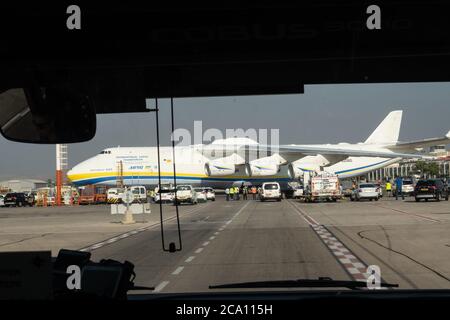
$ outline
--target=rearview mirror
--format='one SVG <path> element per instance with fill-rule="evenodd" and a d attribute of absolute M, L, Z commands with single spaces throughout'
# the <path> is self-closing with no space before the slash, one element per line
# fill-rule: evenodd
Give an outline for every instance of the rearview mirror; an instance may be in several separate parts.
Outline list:
<path fill-rule="evenodd" d="M 70 91 L 65 88 L 16 88 L 0 92 L 0 131 L 4 137 L 10 140 L 19 142 L 49 144 L 83 142 L 93 138 L 96 131 L 96 117 L 95 110 L 89 101 L 88 97 Z"/>

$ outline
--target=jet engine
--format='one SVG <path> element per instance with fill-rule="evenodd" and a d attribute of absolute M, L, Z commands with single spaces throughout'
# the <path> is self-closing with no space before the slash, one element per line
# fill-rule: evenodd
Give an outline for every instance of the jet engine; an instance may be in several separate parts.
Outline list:
<path fill-rule="evenodd" d="M 233 164 L 226 163 L 222 161 L 218 160 L 214 160 L 209 162 L 205 164 L 205 174 L 208 176 L 224 176 L 232 174 L 236 173 L 235 172 L 235 165 Z"/>
<path fill-rule="evenodd" d="M 297 179 L 303 176 L 304 172 L 304 171 L 294 164 L 292 163 L 291 162 L 288 166 L 288 174 L 290 179 Z"/>
<path fill-rule="evenodd" d="M 278 164 L 271 162 L 262 162 L 255 160 L 245 165 L 245 169 L 246 175 L 250 177 L 261 176 L 269 176 L 277 174 L 280 170 L 280 168 Z"/>
<path fill-rule="evenodd" d="M 313 171 L 317 172 L 321 170 L 320 166 L 315 163 L 307 163 L 294 161 L 294 162 L 288 164 L 288 176 L 292 179 L 297 179 L 303 177 L 305 171 L 308 172 Z"/>

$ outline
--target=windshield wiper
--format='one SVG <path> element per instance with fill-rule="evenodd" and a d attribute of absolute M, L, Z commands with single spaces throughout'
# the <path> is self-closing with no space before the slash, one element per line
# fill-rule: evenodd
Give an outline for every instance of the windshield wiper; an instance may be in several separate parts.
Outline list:
<path fill-rule="evenodd" d="M 304 288 L 308 287 L 321 288 L 343 288 L 354 289 L 367 288 L 367 283 L 364 281 L 340 280 L 334 280 L 328 277 L 320 277 L 317 279 L 308 279 L 286 280 L 265 281 L 249 282 L 235 283 L 209 286 L 209 289 L 248 288 Z M 380 283 L 380 287 L 387 288 L 398 287 L 398 284 L 382 283 L 384 282 Z"/>

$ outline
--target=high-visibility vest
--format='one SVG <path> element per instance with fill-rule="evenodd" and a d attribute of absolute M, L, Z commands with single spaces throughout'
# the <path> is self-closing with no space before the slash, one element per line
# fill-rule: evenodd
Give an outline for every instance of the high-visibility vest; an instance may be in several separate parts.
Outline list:
<path fill-rule="evenodd" d="M 390 182 L 387 182 L 386 185 L 386 189 L 387 191 L 391 191 L 391 189 L 392 187 Z"/>
<path fill-rule="evenodd" d="M 229 191 L 230 194 L 234 194 L 235 191 L 233 187 L 231 187 Z"/>

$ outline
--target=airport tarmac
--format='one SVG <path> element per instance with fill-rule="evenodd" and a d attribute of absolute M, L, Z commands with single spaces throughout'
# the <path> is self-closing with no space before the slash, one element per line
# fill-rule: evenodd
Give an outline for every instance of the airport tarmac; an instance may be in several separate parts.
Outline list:
<path fill-rule="evenodd" d="M 60 248 L 81 249 L 92 252 L 93 261 L 105 258 L 134 262 L 137 276 L 135 283 L 142 286 L 154 286 L 157 292 L 194 292 L 209 291 L 208 285 L 238 282 L 327 277 L 342 280 L 362 278 L 368 265 L 379 265 L 383 281 L 399 284 L 399 288 L 422 288 L 427 289 L 450 288 L 450 201 L 416 203 L 412 197 L 403 201 L 384 198 L 377 202 L 351 202 L 346 200 L 336 203 L 304 203 L 297 200 L 285 200 L 281 202 L 237 201 L 226 202 L 222 196 L 218 196 L 216 202 L 180 206 L 183 249 L 175 254 L 161 251 L 161 239 L 159 222 L 159 205 L 152 204 L 152 211 L 147 222 L 128 225 L 117 224 L 117 217 L 111 217 L 109 206 L 85 206 L 53 208 L 0 208 L 0 251 L 38 250 L 51 249 L 54 256 Z M 174 218 L 175 206 L 163 205 L 164 211 L 165 243 L 177 240 L 176 222 Z"/>

